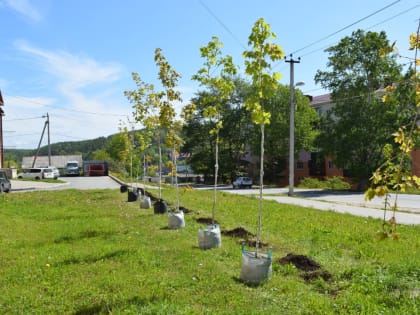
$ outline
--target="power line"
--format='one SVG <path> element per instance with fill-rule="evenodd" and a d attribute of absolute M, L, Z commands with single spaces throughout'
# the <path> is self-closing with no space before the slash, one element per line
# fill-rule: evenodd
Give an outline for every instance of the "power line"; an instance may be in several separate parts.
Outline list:
<path fill-rule="evenodd" d="M 209 7 L 205 5 L 203 1 L 199 0 L 200 3 L 217 22 L 229 33 L 232 37 L 242 48 L 246 49 L 246 46 L 242 44 L 242 43 L 228 27 L 212 12 Z"/>
<path fill-rule="evenodd" d="M 385 23 L 408 12 L 420 7 L 420 5 L 416 5 L 399 13 L 392 16 L 386 19 L 367 28 L 365 29 L 368 30 L 369 30 L 377 26 Z M 301 56 L 302 57 L 310 55 L 319 51 L 324 50 L 330 47 L 335 44 L 330 44 L 314 50 L 313 50 Z"/>
<path fill-rule="evenodd" d="M 16 136 L 16 134 L 8 136 L 5 137 L 9 138 L 20 137 L 38 135 L 38 133 L 33 133 L 29 134 L 17 134 Z"/>
<path fill-rule="evenodd" d="M 31 120 L 43 118 L 42 116 L 38 116 L 34 117 L 22 118 L 10 119 L 6 119 L 3 121 L 18 121 L 27 120 Z"/>
<path fill-rule="evenodd" d="M 367 29 L 367 30 L 371 29 L 375 27 L 391 20 L 408 12 L 417 8 L 418 7 L 420 7 L 420 5 L 416 5 L 395 15 L 388 18 L 378 23 L 373 25 L 368 28 Z"/>
<path fill-rule="evenodd" d="M 397 0 L 392 3 L 358 20 L 334 32 L 324 37 L 305 46 L 291 53 L 295 54 L 318 43 L 335 35 L 343 31 L 368 18 L 392 6 L 401 1 L 402 0 Z"/>

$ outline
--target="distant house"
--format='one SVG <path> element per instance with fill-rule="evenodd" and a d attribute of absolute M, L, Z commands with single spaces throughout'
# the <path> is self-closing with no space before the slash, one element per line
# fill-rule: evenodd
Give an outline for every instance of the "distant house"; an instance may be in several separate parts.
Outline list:
<path fill-rule="evenodd" d="M 78 161 L 81 166 L 83 163 L 82 155 L 57 155 L 55 156 L 51 156 L 51 165 L 49 165 L 49 157 L 47 156 L 37 156 L 36 158 L 34 167 L 43 167 L 54 166 L 58 168 L 59 169 L 64 169 L 66 165 L 67 161 Z M 27 168 L 31 168 L 34 160 L 36 156 L 33 156 L 29 157 L 23 157 L 22 162 L 22 166 L 20 166 L 24 169 Z"/>

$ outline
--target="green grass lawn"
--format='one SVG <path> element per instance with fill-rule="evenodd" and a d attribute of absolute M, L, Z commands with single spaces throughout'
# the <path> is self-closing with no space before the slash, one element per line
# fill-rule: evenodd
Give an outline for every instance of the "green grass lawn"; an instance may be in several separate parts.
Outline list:
<path fill-rule="evenodd" d="M 262 241 L 271 244 L 273 252 L 273 271 L 271 279 L 259 286 L 248 286 L 238 280 L 241 267 L 240 238 L 222 236 L 222 247 L 205 251 L 198 248 L 198 229 L 203 226 L 196 219 L 209 217 L 211 212 L 212 191 L 180 191 L 181 205 L 192 212 L 186 215 L 186 227 L 180 230 L 167 230 L 167 215 L 153 215 L 153 209 L 139 209 L 139 202 L 127 203 L 127 193 L 122 194 L 117 190 L 98 190 L 88 191 L 64 190 L 4 194 L 0 195 L 0 314 L 418 314 L 420 287 L 420 227 L 399 226 L 400 239 L 376 240 L 376 233 L 381 227 L 381 221 L 322 211 L 264 201 L 263 214 Z M 216 218 L 223 232 L 240 227 L 256 234 L 258 199 L 219 192 Z M 290 253 L 305 255 L 320 264 L 323 272 L 331 277 L 311 277 L 291 264 L 281 265 L 278 260 Z M 165 188 L 162 196 L 174 204 L 175 190 Z"/>

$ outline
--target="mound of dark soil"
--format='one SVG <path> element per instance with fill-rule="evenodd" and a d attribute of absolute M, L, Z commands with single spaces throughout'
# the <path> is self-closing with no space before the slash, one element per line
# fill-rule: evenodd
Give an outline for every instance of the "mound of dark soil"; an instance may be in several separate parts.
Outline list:
<path fill-rule="evenodd" d="M 326 281 L 330 280 L 332 276 L 328 271 L 322 269 L 320 265 L 312 259 L 304 255 L 298 255 L 290 253 L 284 257 L 278 260 L 280 264 L 287 264 L 291 263 L 298 269 L 302 271 L 301 277 L 306 281 L 310 281 L 318 278 L 322 278 L 325 282 Z"/>
<path fill-rule="evenodd" d="M 209 224 L 213 224 L 213 222 L 212 218 L 197 218 L 196 221 L 197 223 L 211 225 Z M 215 220 L 214 219 L 214 224 L 218 224 L 219 223 Z"/>
<path fill-rule="evenodd" d="M 182 206 L 180 206 L 179 209 L 180 210 L 184 212 L 184 214 L 194 213 L 195 212 Z"/>
<path fill-rule="evenodd" d="M 304 255 L 297 255 L 292 253 L 288 253 L 284 258 L 279 259 L 279 263 L 285 265 L 283 264 L 288 264 L 290 263 L 294 265 L 298 269 L 302 271 L 312 271 L 320 269 L 321 267 L 319 264 L 310 258 Z"/>
<path fill-rule="evenodd" d="M 240 227 L 229 230 L 225 230 L 221 232 L 223 235 L 227 236 L 245 238 L 243 239 L 247 239 L 250 237 L 255 237 L 255 235 L 245 229 L 241 227 Z"/>

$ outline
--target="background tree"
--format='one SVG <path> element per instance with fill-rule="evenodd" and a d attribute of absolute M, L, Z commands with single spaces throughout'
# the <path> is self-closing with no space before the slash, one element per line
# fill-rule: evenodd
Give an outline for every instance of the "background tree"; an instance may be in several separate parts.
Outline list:
<path fill-rule="evenodd" d="M 258 229 L 256 247 L 256 253 L 258 251 L 261 227 L 262 201 L 263 176 L 264 160 L 264 143 L 265 125 L 270 123 L 270 113 L 265 110 L 265 102 L 274 94 L 280 78 L 280 73 L 271 71 L 271 62 L 284 58 L 284 54 L 280 46 L 268 40 L 275 38 L 276 36 L 271 30 L 269 25 L 261 18 L 255 22 L 248 40 L 248 46 L 251 46 L 251 50 L 245 51 L 243 55 L 245 59 L 245 73 L 251 77 L 253 88 L 245 102 L 245 108 L 251 112 L 251 117 L 253 122 L 260 127 L 260 132 L 261 138 L 260 145 L 260 174 L 259 178 L 260 194 L 260 199 L 258 215 Z"/>
<path fill-rule="evenodd" d="M 401 116 L 404 111 L 402 107 L 407 105 L 403 103 L 383 103 L 377 92 L 388 84 L 399 80 L 401 76 L 401 68 L 396 61 L 396 54 L 390 54 L 383 58 L 380 55 L 380 51 L 390 46 L 389 42 L 384 32 L 377 32 L 354 31 L 351 36 L 343 38 L 337 45 L 331 47 L 326 50 L 330 55 L 327 65 L 331 70 L 327 71 L 318 70 L 314 80 L 330 91 L 334 106 L 321 121 L 321 131 L 318 144 L 325 154 L 330 155 L 337 166 L 348 171 L 349 175 L 359 180 L 360 188 L 364 187 L 373 170 L 379 165 L 382 158 L 382 149 L 385 143 L 389 142 L 392 132 L 409 117 Z"/>
<path fill-rule="evenodd" d="M 110 158 L 112 159 L 117 171 L 124 172 L 124 175 L 128 174 L 127 166 L 129 161 L 130 143 L 130 139 L 128 136 L 128 131 L 123 128 L 121 132 L 112 136 L 108 144 L 107 148 L 107 152 Z"/>
<path fill-rule="evenodd" d="M 111 159 L 110 155 L 109 154 L 106 150 L 107 149 L 99 149 L 93 152 L 93 159 L 96 160 L 105 160 L 110 161 Z"/>
<path fill-rule="evenodd" d="M 180 92 L 175 89 L 180 78 L 180 74 L 176 72 L 168 62 L 163 54 L 161 49 L 157 48 L 155 51 L 155 62 L 159 69 L 158 76 L 161 82 L 163 89 L 161 92 L 156 95 L 158 101 L 157 103 L 159 115 L 157 120 L 159 133 L 158 137 L 159 153 L 159 182 L 161 182 L 162 164 L 162 157 L 161 144 L 162 130 L 165 129 L 169 130 L 169 135 L 172 136 L 172 142 L 174 146 L 180 143 L 175 140 L 175 132 L 172 131 L 175 129 L 175 117 L 176 115 L 174 103 L 175 101 L 182 102 Z M 159 184 L 159 199 L 161 199 L 161 187 Z"/>
<path fill-rule="evenodd" d="M 143 82 L 137 73 L 132 74 L 138 90 L 126 91 L 124 93 L 132 104 L 135 111 L 134 116 L 135 120 L 143 124 L 147 130 L 154 131 L 157 139 L 159 155 L 159 182 L 161 182 L 162 170 L 162 140 L 164 131 L 169 129 L 172 125 L 176 114 L 173 102 L 177 101 L 181 102 L 180 92 L 175 90 L 178 80 L 180 76 L 167 61 L 163 54 L 161 48 L 156 48 L 154 59 L 158 69 L 158 77 L 164 90 L 155 93 L 154 85 Z M 161 199 L 161 187 L 159 184 L 159 199 Z"/>
<path fill-rule="evenodd" d="M 215 151 L 214 154 L 214 193 L 212 209 L 212 219 L 214 225 L 214 218 L 216 202 L 216 197 L 219 169 L 219 135 L 220 131 L 223 127 L 223 118 L 222 113 L 223 103 L 227 101 L 234 89 L 234 85 L 230 78 L 236 74 L 237 70 L 233 63 L 231 56 L 222 57 L 221 49 L 223 45 L 217 37 L 213 37 L 211 41 L 205 46 L 200 48 L 201 56 L 205 60 L 203 66 L 192 78 L 200 83 L 200 85 L 210 90 L 211 93 L 202 93 L 202 102 L 204 107 L 203 115 L 210 120 L 211 125 L 210 134 L 214 136 Z"/>
<path fill-rule="evenodd" d="M 420 60 L 418 57 L 418 52 L 420 48 L 420 21 L 416 33 L 410 34 L 410 45 L 409 49 L 414 51 L 414 58 L 407 58 L 412 60 L 408 73 L 402 80 L 386 87 L 383 99 L 384 103 L 393 103 L 406 102 L 411 105 L 408 115 L 412 117 L 406 125 L 402 125 L 393 133 L 394 141 L 394 146 L 390 143 L 385 145 L 384 150 L 384 162 L 376 169 L 371 178 L 372 185 L 368 189 L 365 194 L 366 199 L 370 200 L 377 196 L 381 197 L 385 195 L 384 202 L 384 217 L 382 226 L 382 230 L 379 234 L 380 238 L 392 237 L 398 240 L 399 236 L 396 229 L 397 223 L 395 214 L 398 209 L 398 196 L 400 192 L 405 192 L 411 187 L 420 187 L 420 177 L 413 175 L 411 165 L 411 153 L 415 147 L 419 145 L 420 126 L 419 122 L 420 104 L 420 76 L 417 70 L 417 66 L 420 65 Z M 389 53 L 393 52 L 394 47 L 390 46 L 382 51 L 383 58 Z M 390 220 L 386 221 L 386 213 L 388 209 L 392 210 L 393 214 Z M 390 189 L 396 192 L 392 206 L 390 200 Z"/>
<path fill-rule="evenodd" d="M 249 122 L 248 115 L 243 106 L 246 95 L 249 93 L 250 85 L 242 79 L 236 77 L 230 79 L 232 83 L 235 87 L 229 99 L 219 103 L 219 109 L 225 128 L 219 129 L 219 170 L 222 180 L 229 180 L 234 178 L 247 169 L 242 166 L 241 161 L 246 152 L 246 145 L 249 141 L 252 127 Z M 215 137 L 211 137 L 210 131 L 215 125 L 205 116 L 205 110 L 207 107 L 208 94 L 214 93 L 214 97 L 217 95 L 213 90 L 199 91 L 196 96 L 192 99 L 194 106 L 194 111 L 189 115 L 183 128 L 185 143 L 183 147 L 183 152 L 190 153 L 189 163 L 196 173 L 204 174 L 205 178 L 209 178 L 213 179 L 215 160 Z"/>
<path fill-rule="evenodd" d="M 283 174 L 286 169 L 286 159 L 289 155 L 289 141 L 290 91 L 290 87 L 283 85 L 278 85 L 274 95 L 266 100 L 265 105 L 265 109 L 271 114 L 270 124 L 266 126 L 265 148 L 266 156 L 264 168 L 265 180 L 270 182 L 274 182 Z M 298 90 L 295 90 L 295 103 L 296 107 L 295 116 L 295 154 L 302 150 L 310 151 L 314 149 L 314 142 L 318 132 L 314 127 L 318 119 L 317 113 L 310 105 L 309 99 Z M 258 155 L 259 149 L 254 139 L 253 151 Z"/>

